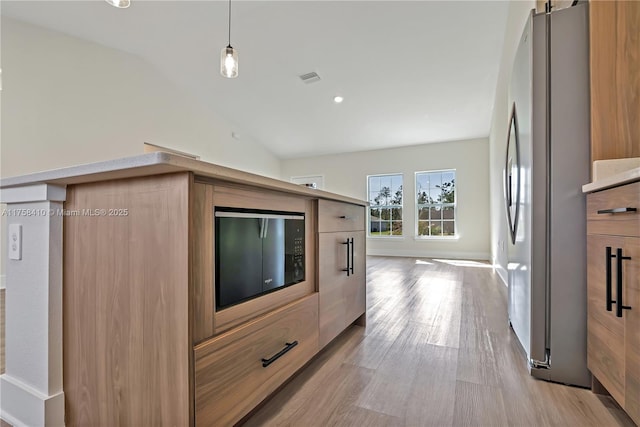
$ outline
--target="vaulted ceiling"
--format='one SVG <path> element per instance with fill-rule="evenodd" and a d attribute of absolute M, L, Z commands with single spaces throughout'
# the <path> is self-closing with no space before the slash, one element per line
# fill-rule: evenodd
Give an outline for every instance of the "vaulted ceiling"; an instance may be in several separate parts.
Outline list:
<path fill-rule="evenodd" d="M 288 158 L 483 137 L 488 136 L 507 15 L 508 1 L 232 1 L 231 43 L 239 52 L 239 78 L 225 79 L 219 75 L 219 50 L 227 44 L 227 1 L 155 1 L 133 0 L 129 9 L 116 9 L 101 0 L 79 1 L 3 1 L 0 7 L 3 15 L 62 32 L 138 55 L 151 63 L 176 84 L 268 147 L 281 158 Z M 298 75 L 314 71 L 322 80 L 311 84 L 302 83 Z M 345 97 L 344 103 L 335 104 L 332 97 L 339 94 Z"/>

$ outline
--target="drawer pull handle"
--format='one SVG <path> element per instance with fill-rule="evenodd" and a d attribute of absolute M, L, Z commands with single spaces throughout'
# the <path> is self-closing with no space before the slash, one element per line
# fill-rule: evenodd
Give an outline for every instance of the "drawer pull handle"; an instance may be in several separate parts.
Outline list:
<path fill-rule="evenodd" d="M 298 344 L 297 340 L 290 343 L 285 343 L 286 346 L 276 354 L 270 358 L 266 359 L 262 358 L 261 361 L 262 361 L 262 365 L 265 369 L 268 366 L 283 355 L 289 351 Z"/>
<path fill-rule="evenodd" d="M 616 254 L 617 260 L 617 284 L 616 288 L 617 293 L 616 302 L 616 317 L 622 317 L 622 309 L 629 310 L 632 307 L 623 305 L 623 260 L 630 260 L 632 257 L 622 256 L 622 248 L 617 248 Z"/>
<path fill-rule="evenodd" d="M 597 213 L 600 214 L 614 214 L 618 213 L 635 212 L 637 211 L 637 208 L 628 207 L 624 207 L 622 208 L 618 208 L 608 209 L 598 210 Z"/>
<path fill-rule="evenodd" d="M 611 258 L 615 258 L 617 256 L 612 254 L 612 247 L 607 246 L 606 249 L 606 256 L 605 254 L 606 259 L 605 263 L 606 267 L 606 297 L 605 295 L 606 302 L 606 311 L 612 311 L 612 306 L 616 301 L 612 300 L 612 267 Z"/>
<path fill-rule="evenodd" d="M 344 215 L 343 215 L 339 217 L 340 219 L 351 220 L 353 219 L 353 217 Z"/>

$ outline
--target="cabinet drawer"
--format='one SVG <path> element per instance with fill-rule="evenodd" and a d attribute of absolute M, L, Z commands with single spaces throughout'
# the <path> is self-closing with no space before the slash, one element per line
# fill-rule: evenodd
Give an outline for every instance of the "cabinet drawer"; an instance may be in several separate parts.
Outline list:
<path fill-rule="evenodd" d="M 233 425 L 260 403 L 309 360 L 318 351 L 318 295 L 314 294 L 299 301 L 286 306 L 258 319 L 199 345 L 194 348 L 195 367 L 195 411 L 196 425 L 201 426 Z M 291 349 L 263 368 L 263 359 L 271 359 L 286 348 Z M 294 347 L 286 345 L 298 341 Z"/>
<path fill-rule="evenodd" d="M 362 206 L 339 202 L 323 200 L 318 200 L 318 232 L 360 231 L 365 229 L 365 208 Z"/>
<path fill-rule="evenodd" d="M 619 235 L 635 237 L 640 237 L 640 181 L 622 186 L 590 194 L 587 195 L 587 228 L 588 234 L 600 234 Z M 598 213 L 598 211 L 617 209 L 622 208 L 635 208 L 636 212 L 610 213 Z"/>

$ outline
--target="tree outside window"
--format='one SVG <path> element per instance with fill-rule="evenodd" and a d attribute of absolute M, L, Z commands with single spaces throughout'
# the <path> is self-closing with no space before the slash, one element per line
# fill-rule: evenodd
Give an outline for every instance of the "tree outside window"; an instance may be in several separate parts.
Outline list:
<path fill-rule="evenodd" d="M 370 206 L 369 211 L 369 236 L 401 236 L 403 232 L 402 205 L 403 205 L 403 176 L 400 174 L 391 174 L 387 175 L 377 175 L 368 177 L 368 194 Z"/>
<path fill-rule="evenodd" d="M 417 225 L 416 229 L 418 237 L 454 237 L 456 233 L 456 193 L 455 170 L 416 172 L 416 189 Z"/>

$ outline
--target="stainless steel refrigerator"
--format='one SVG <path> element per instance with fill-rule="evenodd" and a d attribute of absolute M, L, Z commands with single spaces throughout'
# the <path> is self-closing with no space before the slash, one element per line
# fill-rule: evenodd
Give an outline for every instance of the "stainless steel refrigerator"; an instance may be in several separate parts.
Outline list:
<path fill-rule="evenodd" d="M 509 93 L 511 112 L 504 177 L 506 209 L 510 232 L 508 248 L 508 311 L 510 324 L 525 352 L 531 374 L 542 379 L 586 387 L 590 386 L 590 375 L 587 369 L 586 346 L 587 301 L 586 290 L 586 199 L 580 188 L 590 180 L 588 4 L 580 3 L 572 7 L 547 13 L 531 13 L 522 35 L 515 59 Z"/>

